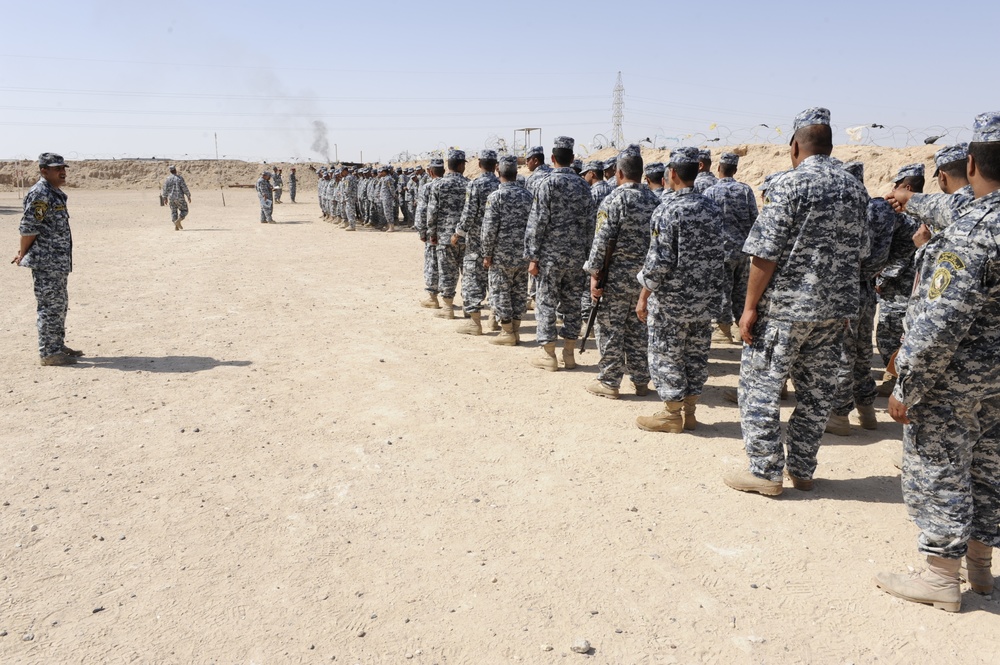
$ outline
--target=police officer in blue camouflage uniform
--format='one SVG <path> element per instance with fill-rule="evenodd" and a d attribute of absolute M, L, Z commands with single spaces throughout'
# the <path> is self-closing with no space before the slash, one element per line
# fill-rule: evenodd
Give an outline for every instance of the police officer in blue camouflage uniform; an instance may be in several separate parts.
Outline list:
<path fill-rule="evenodd" d="M 165 181 L 160 196 L 168 203 L 171 214 L 171 220 L 174 224 L 176 230 L 183 230 L 182 222 L 188 214 L 188 204 L 191 200 L 191 194 L 183 178 L 177 174 L 176 166 L 171 165 L 168 169 L 170 174 Z"/>
<path fill-rule="evenodd" d="M 539 183 L 546 178 L 552 173 L 552 168 L 545 163 L 545 155 L 543 146 L 534 146 L 528 150 L 525 159 L 525 163 L 530 173 L 525 182 L 527 189 L 534 195 L 536 189 Z"/>
<path fill-rule="evenodd" d="M 40 179 L 28 192 L 23 203 L 24 212 L 19 228 L 20 238 L 19 249 L 13 261 L 14 265 L 31 268 L 37 305 L 37 322 L 40 362 L 44 366 L 57 366 L 73 364 L 84 353 L 65 346 L 65 321 L 68 308 L 68 275 L 72 270 L 72 237 L 67 206 L 67 196 L 62 189 L 66 181 L 66 164 L 62 157 L 54 153 L 44 153 L 39 156 Z"/>
<path fill-rule="evenodd" d="M 273 206 L 273 189 L 270 180 L 272 176 L 271 171 L 264 171 L 254 187 L 258 195 L 261 210 L 260 219 L 260 223 L 275 223 L 272 216 Z"/>
<path fill-rule="evenodd" d="M 649 375 L 647 326 L 635 315 L 641 289 L 635 277 L 643 265 L 650 243 L 650 219 L 660 203 L 658 196 L 641 186 L 643 162 L 639 146 L 631 145 L 618 155 L 616 166 L 616 181 L 622 183 L 600 205 L 596 218 L 596 231 L 584 269 L 589 273 L 589 292 L 595 301 L 601 299 L 596 318 L 596 339 L 601 354 L 598 377 L 585 387 L 592 394 L 613 399 L 618 399 L 620 385 L 625 372 L 629 373 L 636 395 L 643 396 L 648 394 Z M 608 261 L 608 272 L 603 289 L 598 288 L 600 275 Z"/>
<path fill-rule="evenodd" d="M 732 325 L 742 312 L 746 293 L 746 284 L 750 259 L 742 251 L 742 247 L 757 216 L 756 198 L 751 187 L 735 179 L 740 156 L 727 151 L 720 156 L 718 170 L 720 178 L 701 192 L 715 203 L 720 210 L 722 226 L 726 239 L 727 256 L 723 289 L 723 308 L 718 324 L 718 335 L 713 337 L 713 341 L 733 343 Z"/>
<path fill-rule="evenodd" d="M 605 162 L 595 161 L 585 164 L 585 173 L 591 174 L 588 182 L 591 186 L 591 193 L 594 200 L 596 210 L 607 197 L 614 190 L 617 185 L 616 178 L 617 168 L 616 164 L 617 158 Z M 604 171 L 602 170 L 608 162 L 612 164 L 612 175 L 610 179 L 604 177 Z"/>
<path fill-rule="evenodd" d="M 664 178 L 666 169 L 664 164 L 660 162 L 653 162 L 645 165 L 644 170 L 644 187 L 648 189 L 656 195 L 660 197 L 664 189 Z"/>
<path fill-rule="evenodd" d="M 948 226 L 957 215 L 958 211 L 973 199 L 973 193 L 966 174 L 968 143 L 962 143 L 952 146 L 948 146 L 937 151 L 934 157 L 936 169 L 933 175 L 936 179 L 943 193 L 927 194 L 917 193 L 907 190 L 894 190 L 887 198 L 897 212 L 904 212 L 922 225 L 913 239 L 918 246 L 924 245 L 933 233 L 938 233 Z"/>
<path fill-rule="evenodd" d="M 711 171 L 712 160 L 711 151 L 708 149 L 699 149 L 699 172 L 695 182 L 695 188 L 697 192 L 702 193 L 717 182 L 717 179 Z"/>
<path fill-rule="evenodd" d="M 831 161 L 832 139 L 829 109 L 812 107 L 796 116 L 790 148 L 793 170 L 775 179 L 769 188 L 766 201 L 742 250 L 752 257 L 744 310 L 739 323 L 744 344 L 741 364 L 739 398 L 742 430 L 750 467 L 726 473 L 725 483 L 733 489 L 774 496 L 782 492 L 782 472 L 786 470 L 796 490 L 811 491 L 820 441 L 831 410 L 838 379 L 848 370 L 843 353 L 843 331 L 847 320 L 858 316 L 860 261 L 867 236 L 865 230 L 868 193 L 856 179 Z M 797 404 L 787 426 L 787 459 L 783 447 L 779 408 L 781 387 L 789 372 L 796 385 Z"/>
<path fill-rule="evenodd" d="M 900 377 L 889 403 L 890 416 L 904 424 L 903 495 L 908 511 L 920 530 L 917 549 L 927 557 L 928 569 L 919 575 L 877 574 L 875 584 L 894 596 L 954 612 L 961 610 L 961 563 L 965 557 L 964 576 L 975 593 L 988 594 L 995 589 L 991 566 L 993 548 L 1000 547 L 1000 111 L 977 115 L 968 149 L 968 177 L 975 199 L 961 208 L 951 224 L 927 243 L 919 271 L 919 279 L 907 310 L 905 338 L 895 363 Z"/>
<path fill-rule="evenodd" d="M 346 166 L 342 168 L 342 182 L 344 197 L 344 210 L 346 226 L 345 230 L 353 232 L 356 231 L 357 217 L 357 178 Z"/>
<path fill-rule="evenodd" d="M 912 239 L 919 229 L 919 223 L 908 215 L 897 214 L 888 261 L 876 279 L 876 289 L 879 301 L 876 334 L 877 347 L 884 363 L 888 366 L 889 359 L 898 348 L 903 334 L 903 320 L 916 273 L 914 256 L 917 249 Z M 924 184 L 924 164 L 916 163 L 902 167 L 894 179 L 893 194 L 905 192 L 922 192 Z M 890 395 L 896 380 L 887 373 L 883 384 L 876 390 L 883 396 Z"/>
<path fill-rule="evenodd" d="M 439 158 L 432 158 L 429 163 L 427 180 L 420 185 L 417 194 L 417 201 L 414 218 L 414 228 L 419 238 L 424 244 L 424 264 L 423 269 L 425 288 L 428 293 L 428 297 L 420 303 L 423 308 L 441 309 L 441 305 L 438 299 L 439 280 L 436 242 L 432 243 L 428 236 L 427 223 L 427 203 L 431 187 L 438 179 L 444 176 L 444 160 Z"/>
<path fill-rule="evenodd" d="M 871 375 L 872 340 L 877 301 L 874 283 L 876 275 L 883 269 L 888 259 L 896 217 L 889 202 L 882 197 L 870 198 L 866 214 L 866 228 L 869 239 L 866 252 L 862 256 L 859 289 L 859 314 L 844 330 L 844 350 L 846 362 L 853 371 L 841 377 L 833 410 L 825 428 L 826 432 L 844 436 L 852 432 L 848 414 L 856 407 L 861 427 L 870 430 L 878 428 L 874 406 L 876 387 Z M 842 168 L 864 185 L 864 164 L 855 161 L 844 164 Z"/>
<path fill-rule="evenodd" d="M 380 205 L 381 215 L 384 219 L 387 226 L 386 231 L 390 233 L 395 231 L 395 225 L 398 219 L 398 206 L 396 196 L 396 185 L 392 178 L 392 169 L 387 166 L 382 166 L 379 170 L 382 175 L 379 180 L 378 199 Z"/>
<path fill-rule="evenodd" d="M 482 172 L 479 177 L 468 183 L 462 213 L 452 242 L 457 246 L 461 242 L 465 242 L 465 252 L 463 257 L 462 286 L 463 309 L 467 319 L 456 331 L 462 334 L 482 335 L 481 315 L 482 303 L 485 298 L 488 284 L 488 272 L 484 267 L 480 250 L 483 218 L 486 208 L 486 199 L 499 187 L 500 182 L 495 173 L 497 166 L 497 154 L 495 150 L 485 149 L 479 153 L 479 166 Z"/>
<path fill-rule="evenodd" d="M 483 266 L 488 269 L 489 288 L 495 317 L 500 323 L 501 331 L 491 344 L 506 346 L 515 346 L 520 342 L 519 331 L 522 318 L 526 309 L 528 270 L 528 262 L 524 257 L 525 233 L 533 199 L 531 193 L 517 182 L 517 161 L 514 156 L 506 155 L 500 158 L 498 166 L 500 185 L 487 197 L 482 225 L 480 252 L 483 258 Z"/>
<path fill-rule="evenodd" d="M 297 190 L 297 176 L 295 167 L 291 167 L 289 177 L 289 195 L 291 203 L 295 203 L 295 199 Z"/>
<path fill-rule="evenodd" d="M 604 176 L 603 180 L 608 184 L 609 188 L 607 192 L 603 195 L 609 194 L 617 185 L 616 179 L 617 167 L 617 154 L 607 160 L 603 163 L 604 171 Z M 603 201 L 603 196 L 601 200 Z"/>
<path fill-rule="evenodd" d="M 671 152 L 668 168 L 669 184 L 676 194 L 660 202 L 651 219 L 652 236 L 647 254 L 637 278 L 642 287 L 635 310 L 639 319 L 647 324 L 649 340 L 648 354 L 649 372 L 665 409 L 650 416 L 639 416 L 635 423 L 645 431 L 676 433 L 697 428 L 696 405 L 708 376 L 708 354 L 711 342 L 711 321 L 720 314 L 725 255 L 724 238 L 717 206 L 694 189 L 698 166 L 698 149 L 693 147 L 681 147 Z"/>
<path fill-rule="evenodd" d="M 564 340 L 562 355 L 565 369 L 576 368 L 573 343 L 579 335 L 581 326 L 581 280 L 596 219 L 589 185 L 570 168 L 574 157 L 574 139 L 560 135 L 554 141 L 552 161 L 556 168 L 536 186 L 525 238 L 525 256 L 529 261 L 529 273 L 537 278 L 536 305 L 537 339 L 544 353 L 532 360 L 532 365 L 550 371 L 557 371 L 559 366 L 555 353 L 555 343 L 560 335 Z M 558 332 L 556 326 L 557 310 L 562 314 L 563 326 Z"/>
<path fill-rule="evenodd" d="M 435 245 L 438 277 L 438 290 L 444 301 L 443 310 L 436 315 L 440 318 L 454 319 L 453 301 L 456 290 L 465 243 L 451 243 L 460 219 L 465 200 L 465 193 L 469 180 L 463 176 L 466 165 L 466 156 L 463 150 L 449 149 L 447 155 L 447 171 L 443 178 L 436 180 L 430 188 L 428 194 L 426 213 L 427 236 L 429 241 Z"/>

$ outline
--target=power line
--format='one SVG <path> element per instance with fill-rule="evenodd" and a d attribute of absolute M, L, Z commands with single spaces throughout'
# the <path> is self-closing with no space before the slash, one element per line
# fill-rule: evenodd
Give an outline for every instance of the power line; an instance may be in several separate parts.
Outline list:
<path fill-rule="evenodd" d="M 502 116 L 516 116 L 550 114 L 558 114 L 601 113 L 605 109 L 579 109 L 540 111 L 532 110 L 484 113 L 480 112 L 446 113 L 448 112 L 421 113 L 377 114 L 370 113 L 358 114 L 335 114 L 290 112 L 286 113 L 264 113 L 242 112 L 207 111 L 149 110 L 105 109 L 58 107 L 0 106 L 0 110 L 69 113 L 85 113 L 127 115 L 199 116 L 246 117 L 273 117 L 340 118 L 344 119 L 357 118 L 463 117 Z"/>

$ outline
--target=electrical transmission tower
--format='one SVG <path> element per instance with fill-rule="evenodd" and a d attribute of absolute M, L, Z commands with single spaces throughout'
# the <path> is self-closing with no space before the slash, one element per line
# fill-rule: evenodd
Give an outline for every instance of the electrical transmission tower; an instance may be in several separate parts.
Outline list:
<path fill-rule="evenodd" d="M 612 125 L 611 140 L 614 147 L 620 149 L 624 147 L 623 125 L 624 117 L 624 87 L 620 70 L 617 75 L 617 81 L 613 92 L 612 117 Z"/>

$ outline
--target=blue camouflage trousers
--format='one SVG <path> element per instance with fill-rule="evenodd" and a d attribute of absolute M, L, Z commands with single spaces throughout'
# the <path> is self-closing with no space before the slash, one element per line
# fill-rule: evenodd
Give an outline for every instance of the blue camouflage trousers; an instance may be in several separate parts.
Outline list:
<path fill-rule="evenodd" d="M 345 201 L 344 208 L 345 218 L 348 223 L 350 229 L 356 229 L 357 217 L 357 212 L 353 201 Z"/>
<path fill-rule="evenodd" d="M 296 185 L 291 183 L 289 193 L 291 202 L 295 203 L 296 191 Z"/>
<path fill-rule="evenodd" d="M 437 294 L 439 282 L 436 246 L 425 241 L 423 275 L 424 273 L 425 289 L 432 294 Z"/>
<path fill-rule="evenodd" d="M 454 298 L 459 276 L 459 268 L 461 260 L 461 251 L 447 242 L 436 244 L 436 255 L 438 278 L 438 292 L 445 298 Z"/>
<path fill-rule="evenodd" d="M 902 478 L 903 497 L 909 513 L 919 528 L 918 548 L 921 553 L 948 558 L 959 558 L 965 554 L 969 538 L 1000 548 L 1000 396 L 995 395 L 981 401 L 973 396 L 959 396 L 945 386 L 940 390 L 936 386 L 917 404 L 908 409 L 909 424 L 904 426 L 904 448 Z"/>
<path fill-rule="evenodd" d="M 527 260 L 511 266 L 493 264 L 489 269 L 488 280 L 494 317 L 502 323 L 507 323 L 513 320 L 521 320 L 526 309 L 528 272 L 527 271 Z"/>
<path fill-rule="evenodd" d="M 487 269 L 483 267 L 482 260 L 477 253 L 466 251 L 462 263 L 463 268 L 461 292 L 464 312 L 468 313 L 479 312 L 482 308 L 481 304 L 486 296 L 488 278 Z"/>
<path fill-rule="evenodd" d="M 875 382 L 872 378 L 872 340 L 876 305 L 875 294 L 871 285 L 862 283 L 859 316 L 858 320 L 851 320 L 848 327 L 844 329 L 844 363 L 852 369 L 851 373 L 845 374 L 838 385 L 832 413 L 839 416 L 848 415 L 855 406 L 868 406 L 873 404 L 877 395 Z"/>
<path fill-rule="evenodd" d="M 832 406 L 838 384 L 850 370 L 843 351 L 845 321 L 841 319 L 813 322 L 783 321 L 761 317 L 753 329 L 753 343 L 743 347 L 739 385 L 739 402 L 742 431 L 751 472 L 758 477 L 781 482 L 783 468 L 787 465 L 789 473 L 800 479 L 811 479 L 815 471 L 819 446 Z M 790 374 L 795 386 L 797 403 L 789 420 L 785 440 L 788 449 L 787 460 L 782 444 L 780 420 L 780 392 L 785 379 Z"/>
<path fill-rule="evenodd" d="M 626 371 L 636 385 L 647 386 L 650 380 L 648 330 L 646 323 L 639 320 L 635 312 L 641 287 L 636 283 L 636 289 L 605 289 L 596 316 L 596 337 L 600 354 L 598 380 L 609 387 L 618 388 Z"/>
<path fill-rule="evenodd" d="M 68 306 L 68 273 L 39 270 L 33 270 L 32 274 L 37 307 L 37 322 L 39 351 L 41 358 L 61 352 L 65 344 L 65 323 Z"/>
<path fill-rule="evenodd" d="M 261 213 L 260 216 L 260 222 L 273 222 L 272 214 L 273 208 L 273 201 L 269 199 L 260 198 Z"/>
<path fill-rule="evenodd" d="M 189 211 L 187 202 L 183 199 L 177 200 L 169 200 L 168 202 L 171 214 L 171 221 L 174 222 L 181 221 L 187 217 Z"/>
<path fill-rule="evenodd" d="M 577 339 L 580 333 L 581 323 L 580 283 L 583 270 L 579 267 L 540 267 L 539 273 L 535 280 L 536 286 L 536 310 L 537 332 L 536 337 L 539 344 L 545 344 L 555 342 L 559 336 L 569 340 Z M 563 326 L 557 331 L 556 325 L 557 311 L 562 314 Z"/>
<path fill-rule="evenodd" d="M 878 323 L 876 331 L 876 344 L 883 363 L 887 365 L 892 354 L 900 348 L 904 329 L 903 323 L 905 316 L 908 298 L 903 296 L 896 296 L 888 299 L 878 298 Z"/>
<path fill-rule="evenodd" d="M 741 253 L 738 258 L 730 259 L 724 263 L 723 284 L 723 302 L 722 313 L 717 321 L 721 324 L 732 324 L 740 319 L 744 308 L 749 273 L 750 257 Z"/>
<path fill-rule="evenodd" d="M 649 305 L 648 328 L 648 370 L 661 401 L 681 401 L 688 396 L 701 394 L 708 377 L 708 355 L 711 343 L 712 325 L 710 321 L 680 322 L 671 319 L 654 304 Z M 650 303 L 654 302 L 655 294 L 650 297 Z"/>

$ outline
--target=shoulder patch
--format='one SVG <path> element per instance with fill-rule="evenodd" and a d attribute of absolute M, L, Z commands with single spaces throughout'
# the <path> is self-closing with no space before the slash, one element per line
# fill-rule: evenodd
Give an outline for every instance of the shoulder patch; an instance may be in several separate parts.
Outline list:
<path fill-rule="evenodd" d="M 596 222 L 596 230 L 599 231 L 607 220 L 609 216 L 605 210 L 601 210 L 597 213 Z"/>
<path fill-rule="evenodd" d="M 946 264 L 950 264 L 955 271 L 964 270 L 966 266 L 963 260 L 956 254 L 952 252 L 943 252 L 938 258 L 936 263 L 939 265 Z"/>
<path fill-rule="evenodd" d="M 939 267 L 935 271 L 932 277 L 928 293 L 928 300 L 935 300 L 939 298 L 949 286 L 952 279 L 952 274 L 947 268 Z"/>
<path fill-rule="evenodd" d="M 36 200 L 31 205 L 31 207 L 34 219 L 39 222 L 43 220 L 48 209 L 48 203 L 44 200 Z"/>

